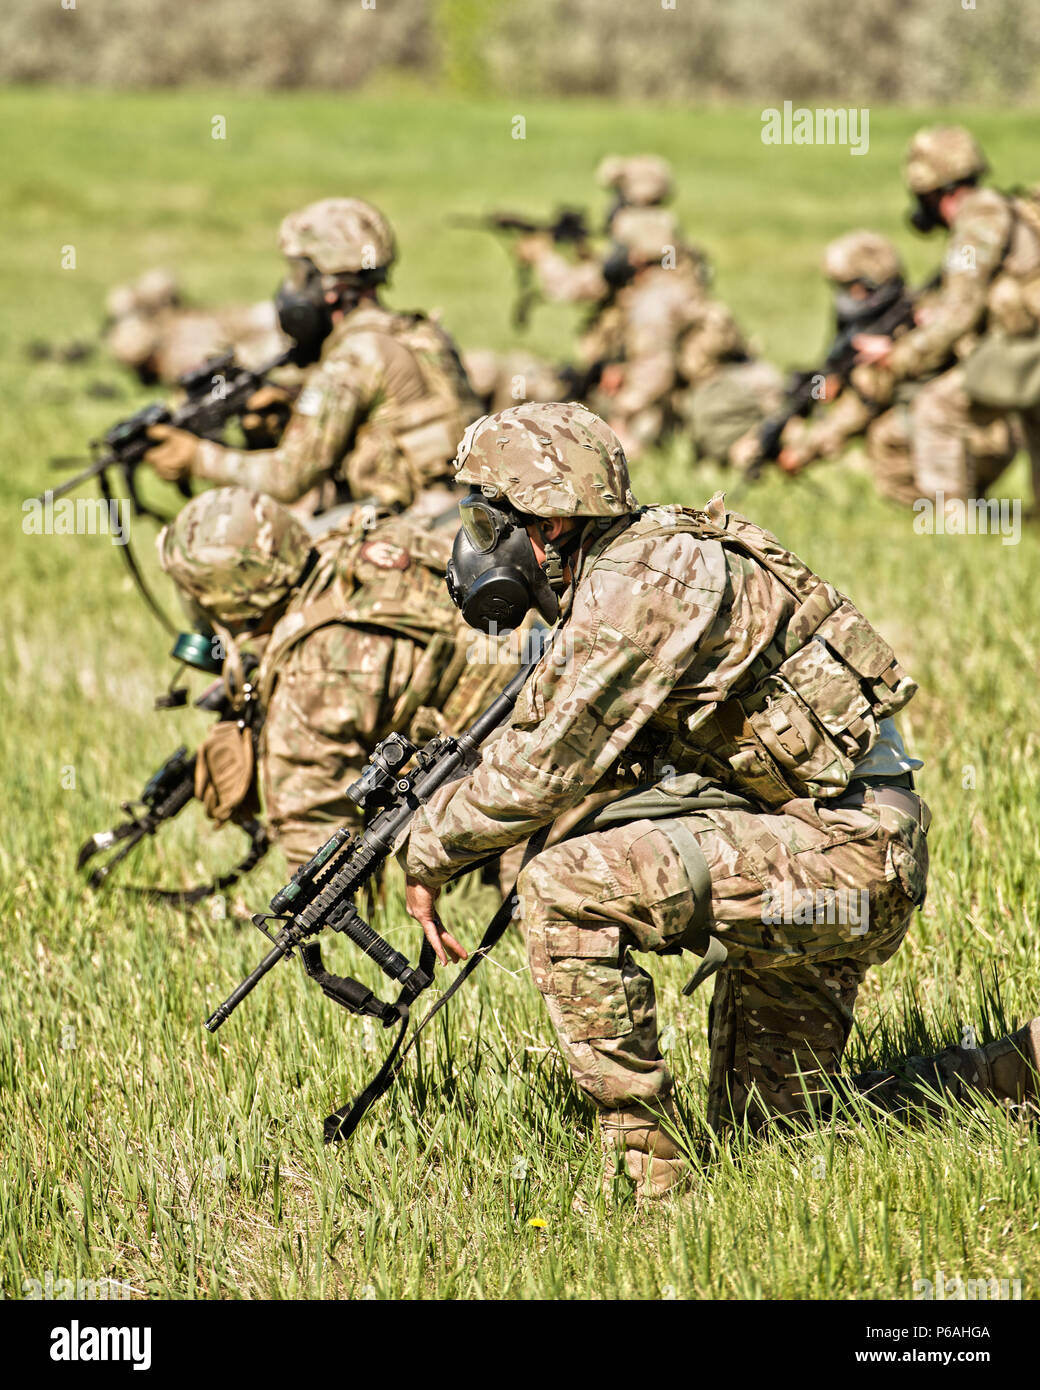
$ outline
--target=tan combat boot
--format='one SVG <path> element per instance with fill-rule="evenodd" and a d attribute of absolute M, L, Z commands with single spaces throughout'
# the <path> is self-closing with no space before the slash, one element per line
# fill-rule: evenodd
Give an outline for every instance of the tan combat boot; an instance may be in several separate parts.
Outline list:
<path fill-rule="evenodd" d="M 681 1150 L 661 1123 L 663 1119 L 674 1125 L 674 1108 L 670 1097 L 656 1103 L 655 1109 L 640 1105 L 618 1110 L 601 1110 L 599 1116 L 601 1139 L 604 1155 L 603 1191 L 609 1195 L 614 1189 L 619 1157 L 625 1174 L 636 1186 L 637 1197 L 660 1198 L 685 1179 L 687 1171 Z"/>
<path fill-rule="evenodd" d="M 1040 1016 L 1011 1034 L 974 1050 L 962 1049 L 966 1062 L 959 1069 L 962 1079 L 974 1089 L 993 1098 L 1017 1104 L 1040 1099 Z"/>
<path fill-rule="evenodd" d="M 932 1057 L 912 1057 L 896 1072 L 878 1071 L 862 1074 L 852 1080 L 856 1089 L 884 1108 L 901 1108 L 914 1103 L 924 1103 L 931 1109 L 920 1084 L 962 1100 L 981 1095 L 1011 1104 L 1040 1103 L 1040 1017 L 1011 1034 L 976 1049 L 953 1046 Z"/>

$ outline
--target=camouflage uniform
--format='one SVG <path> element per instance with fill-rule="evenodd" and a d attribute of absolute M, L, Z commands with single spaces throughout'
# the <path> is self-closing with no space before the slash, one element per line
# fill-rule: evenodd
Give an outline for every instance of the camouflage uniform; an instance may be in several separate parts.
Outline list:
<path fill-rule="evenodd" d="M 134 284 L 115 287 L 106 298 L 107 323 L 104 336 L 106 347 L 120 364 L 136 372 L 145 383 L 176 384 L 181 375 L 218 353 L 232 350 L 238 362 L 255 370 L 284 351 L 290 343 L 279 327 L 274 303 L 269 300 L 250 305 L 229 305 L 210 311 L 183 307 L 175 278 L 168 272 L 157 269 L 144 273 Z"/>
<path fill-rule="evenodd" d="M 834 1073 L 851 1028 L 853 1003 L 866 970 L 895 952 L 925 891 L 927 810 L 906 784 L 907 759 L 891 718 L 916 690 L 887 645 L 851 604 L 762 530 L 714 501 L 704 513 L 637 505 L 617 440 L 580 406 L 511 409 L 475 427 L 460 447 L 458 478 L 535 516 L 577 516 L 584 529 L 558 634 L 522 693 L 510 725 L 470 776 L 437 792 L 413 822 L 405 856 L 408 873 L 434 889 L 486 852 L 503 849 L 575 807 L 592 790 L 618 795 L 527 865 L 518 885 L 531 968 L 576 1081 L 608 1115 L 605 1134 L 625 1140 L 629 1173 L 647 1175 L 647 1135 L 666 1106 L 672 1082 L 659 1049 L 653 983 L 632 959 L 632 952 L 713 951 L 725 961 L 712 1004 L 710 1110 L 713 1119 L 801 1113 L 820 1073 Z"/>
<path fill-rule="evenodd" d="M 801 468 L 819 459 L 837 459 L 852 440 L 865 435 L 868 456 L 880 493 L 908 505 L 920 494 L 914 485 L 910 451 L 909 405 L 918 384 L 903 382 L 887 410 L 859 391 L 853 383 L 863 377 L 853 376 L 830 405 L 808 420 L 796 417 L 783 429 L 782 447 L 794 466 Z M 854 283 L 877 288 L 904 278 L 904 268 L 897 249 L 890 240 L 874 232 L 859 230 L 845 234 L 826 246 L 821 269 L 836 291 Z M 896 336 L 909 331 L 903 327 Z"/>
<path fill-rule="evenodd" d="M 279 615 L 265 643 L 256 683 L 265 719 L 258 751 L 259 779 L 270 827 L 293 867 L 307 860 L 335 828 L 359 815 L 346 793 L 379 740 L 396 729 L 424 738 L 436 731 L 461 727 L 482 709 L 515 671 L 501 646 L 466 629 L 447 596 L 443 578 L 452 543 L 452 530 L 432 530 L 408 517 L 377 517 L 372 509 L 358 509 L 346 523 L 313 541 L 296 518 L 266 497 L 231 488 L 206 492 L 189 504 L 159 538 L 160 560 L 182 591 L 209 619 L 231 626 Z"/>
<path fill-rule="evenodd" d="M 660 205 L 672 195 L 671 173 L 666 163 L 653 156 L 607 157 L 599 167 L 599 181 L 617 195 L 607 226 L 615 249 L 623 247 L 636 270 L 629 282 L 614 290 L 606 275 L 606 260 L 590 253 L 574 262 L 562 255 L 547 235 L 528 237 L 523 248 L 544 297 L 557 302 L 590 302 L 594 305 L 577 345 L 577 358 L 584 371 L 598 364 L 623 364 L 619 387 L 590 396 L 591 403 L 625 434 L 632 448 L 644 448 L 675 428 L 685 411 L 680 402 L 692 386 L 721 375 L 725 364 L 745 358 L 748 350 L 741 331 L 726 306 L 706 292 L 710 275 L 704 252 L 683 240 L 676 218 Z M 754 374 L 743 384 L 753 392 L 758 386 Z"/>
<path fill-rule="evenodd" d="M 528 351 L 520 349 L 501 353 L 488 349 L 473 349 L 462 353 L 463 367 L 476 397 L 484 413 L 493 413 L 512 405 L 531 401 L 550 402 L 569 398 L 574 382 L 574 375 L 565 369 L 547 362 Z"/>
<path fill-rule="evenodd" d="M 703 949 L 708 926 L 728 953 L 713 1024 L 712 1097 L 717 1116 L 728 1092 L 741 1113 L 754 1086 L 762 1107 L 783 1112 L 801 1104 L 797 1070 L 834 1069 L 847 1037 L 856 988 L 867 967 L 894 952 L 923 893 L 927 858 L 919 802 L 908 792 L 897 809 L 848 782 L 882 736 L 880 720 L 904 704 L 914 689 L 883 642 L 849 604 L 788 556 L 771 537 L 716 506 L 708 513 L 636 507 L 620 452 L 601 468 L 564 407 L 507 410 L 471 438 L 459 479 L 500 487 L 523 512 L 606 517 L 607 529 L 591 526 L 560 633 L 521 697 L 511 726 L 468 779 L 438 793 L 414 822 L 407 853 L 408 872 L 434 887 L 484 853 L 513 843 L 577 805 L 587 792 L 615 787 L 653 787 L 667 764 L 663 818 L 642 799 L 618 821 L 543 851 L 523 872 L 520 891 L 533 973 L 578 1083 L 605 1109 L 660 1100 L 672 1085 L 658 1046 L 652 982 L 630 957 L 635 950 Z M 763 905 L 784 886 L 821 892 L 852 885 L 871 894 L 871 930 L 861 937 L 847 925 L 763 924 Z M 831 678 L 829 724 L 842 729 L 843 752 L 809 731 L 793 708 L 750 721 L 770 673 L 792 652 L 804 654 L 803 689 L 819 699 Z M 862 689 L 848 667 L 832 669 L 808 634 L 824 629 L 861 672 Z M 694 786 L 727 794 L 694 814 L 684 813 L 684 798 Z M 741 545 L 750 536 L 774 566 L 770 570 Z M 801 756 L 818 770 L 804 782 L 791 770 Z M 544 460 L 542 477 L 528 461 L 535 440 Z"/>
<path fill-rule="evenodd" d="M 371 288 L 344 314 L 323 343 L 320 360 L 307 371 L 283 436 L 275 449 L 240 451 L 204 440 L 191 448 L 190 475 L 221 484 L 235 484 L 265 493 L 285 503 L 296 503 L 299 514 L 313 514 L 347 498 L 368 498 L 389 506 L 407 506 L 429 485 L 450 476 L 449 463 L 460 435 L 479 411 L 451 338 L 425 315 L 394 312 L 378 303 Z M 284 219 L 279 246 L 290 261 L 316 267 L 330 291 L 343 276 L 384 275 L 396 256 L 392 234 L 381 213 L 358 199 L 327 199 Z"/>
<path fill-rule="evenodd" d="M 919 325 L 894 344 L 887 369 L 895 384 L 942 372 L 915 393 L 909 412 L 914 483 L 921 496 L 943 492 L 948 500 L 981 496 L 1012 460 L 1018 444 L 1017 424 L 1023 430 L 1035 477 L 1040 473 L 1040 413 L 1035 402 L 1016 419 L 1012 409 L 1001 408 L 1003 365 L 995 360 L 987 374 L 997 387 L 993 400 L 972 386 L 972 358 L 978 348 L 995 338 L 1036 341 L 1035 357 L 1040 358 L 1040 208 L 1029 199 L 1008 196 L 988 188 L 972 189 L 959 205 L 949 229 L 941 283 Z M 936 128 L 918 132 L 907 151 L 906 172 L 910 191 L 923 198 L 979 177 L 987 168 L 982 152 L 968 132 L 959 128 Z M 955 367 L 942 371 L 950 356 L 960 359 Z"/>

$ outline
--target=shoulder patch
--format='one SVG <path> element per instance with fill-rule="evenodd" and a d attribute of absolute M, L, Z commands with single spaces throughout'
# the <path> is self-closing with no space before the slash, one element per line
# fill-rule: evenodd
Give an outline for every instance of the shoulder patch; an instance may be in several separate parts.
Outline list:
<path fill-rule="evenodd" d="M 405 570 L 409 567 L 411 559 L 409 552 L 402 547 L 383 540 L 372 540 L 365 543 L 360 549 L 359 558 L 381 569 L 396 570 Z"/>

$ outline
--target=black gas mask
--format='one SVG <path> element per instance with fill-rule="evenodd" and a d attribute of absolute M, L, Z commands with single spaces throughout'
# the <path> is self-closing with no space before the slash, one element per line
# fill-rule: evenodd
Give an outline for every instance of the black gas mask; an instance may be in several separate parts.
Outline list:
<path fill-rule="evenodd" d="M 446 576 L 450 597 L 470 626 L 491 634 L 507 633 L 517 628 L 533 606 L 549 625 L 559 618 L 559 595 L 566 586 L 562 579 L 563 555 L 557 547 L 548 547 L 544 565 L 538 564 L 522 517 L 503 498 L 490 499 L 479 491 L 471 491 L 459 504 L 462 526 L 456 538 Z M 580 539 L 576 533 L 567 548 L 571 550 Z"/>
<path fill-rule="evenodd" d="M 633 279 L 636 273 L 636 268 L 630 260 L 628 247 L 620 243 L 615 243 L 602 264 L 601 272 L 607 284 L 613 292 L 621 289 Z"/>
<path fill-rule="evenodd" d="M 928 234 L 937 228 L 947 226 L 940 212 L 940 202 L 946 195 L 964 187 L 977 187 L 977 176 L 951 183 L 923 194 L 916 194 L 914 203 L 907 217 L 910 226 L 919 233 Z"/>
<path fill-rule="evenodd" d="M 907 216 L 908 223 L 916 231 L 923 234 L 928 234 L 944 224 L 939 211 L 940 192 L 915 195 L 915 201 Z"/>
<path fill-rule="evenodd" d="M 326 302 L 322 275 L 312 263 L 301 259 L 293 263 L 289 273 L 276 292 L 275 304 L 281 329 L 296 345 L 294 359 L 298 366 L 305 366 L 317 361 L 320 357 L 323 342 L 331 331 L 333 306 Z"/>
<path fill-rule="evenodd" d="M 902 277 L 896 277 L 878 284 L 862 280 L 840 285 L 834 296 L 834 305 L 839 331 L 863 323 L 875 320 L 897 301 L 905 286 Z M 867 292 L 861 297 L 851 294 L 851 285 L 861 285 Z"/>

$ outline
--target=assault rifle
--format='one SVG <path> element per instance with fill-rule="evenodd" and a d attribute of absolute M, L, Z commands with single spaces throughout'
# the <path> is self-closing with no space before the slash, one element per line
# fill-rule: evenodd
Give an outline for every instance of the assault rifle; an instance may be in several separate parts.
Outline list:
<path fill-rule="evenodd" d="M 818 382 L 835 376 L 843 386 L 848 382 L 858 355 L 852 341 L 860 335 L 867 334 L 890 337 L 903 327 L 913 327 L 914 297 L 904 288 L 895 299 L 879 311 L 876 317 L 855 322 L 838 332 L 822 364 L 813 370 L 792 372 L 784 403 L 780 409 L 766 418 L 758 428 L 759 460 L 747 471 L 749 480 L 757 477 L 765 464 L 776 459 L 780 451 L 782 434 L 789 421 L 798 416 L 808 416 L 819 397 L 816 393 Z"/>
<path fill-rule="evenodd" d="M 111 427 L 99 440 L 91 441 L 92 462 L 83 470 L 35 499 L 43 505 L 58 500 L 96 476 L 106 503 L 113 502 L 109 471 L 116 468 L 121 475 L 135 516 L 148 516 L 162 523 L 168 519 L 141 500 L 136 483 L 136 470 L 148 450 L 155 446 L 148 433 L 154 425 L 168 425 L 210 440 L 220 440 L 227 425 L 244 414 L 249 398 L 266 383 L 268 374 L 292 361 L 295 349 L 290 349 L 255 371 L 235 363 L 233 351 L 213 358 L 182 376 L 178 383 L 185 397 L 175 408 L 161 402 L 152 403 Z M 121 547 L 133 579 L 149 607 L 169 631 L 175 632 L 147 585 L 128 544 Z M 192 496 L 189 484 L 182 480 L 177 486 L 183 497 Z"/>
<path fill-rule="evenodd" d="M 348 1138 L 372 1102 L 388 1088 L 397 1072 L 393 1068 L 408 1025 L 410 1005 L 432 983 L 435 956 L 426 940 L 414 966 L 362 919 L 354 904 L 354 898 L 392 854 L 416 811 L 436 791 L 470 767 L 478 748 L 511 711 L 535 661 L 523 666 L 492 704 L 459 736 L 437 736 L 420 748 L 397 732 L 381 742 L 347 795 L 368 818 L 360 834 L 342 826 L 270 901 L 270 911 L 253 915 L 253 924 L 272 942 L 272 949 L 205 1022 L 207 1030 L 214 1034 L 267 973 L 298 947 L 305 971 L 329 999 L 353 1013 L 377 1018 L 385 1028 L 400 1023 L 399 1034 L 379 1074 L 353 1104 L 345 1106 L 324 1120 L 325 1143 Z M 311 939 L 328 927 L 345 934 L 401 988 L 396 1002 L 384 1002 L 357 979 L 330 974 L 323 965 L 320 945 Z M 511 900 L 507 898 L 489 926 L 477 951 L 435 1007 L 440 1007 L 501 936 L 511 919 Z M 274 921 L 284 923 L 275 936 L 266 925 Z"/>
<path fill-rule="evenodd" d="M 76 864 L 77 870 L 84 870 L 98 854 L 119 847 L 105 862 L 94 865 L 87 880 L 92 889 L 100 888 L 112 871 L 146 837 L 154 836 L 163 824 L 175 818 L 194 797 L 196 756 L 180 745 L 149 778 L 138 798 L 120 803 L 127 819 L 110 829 L 95 833 L 79 848 Z M 211 883 L 184 890 L 132 889 L 177 904 L 191 904 L 230 886 L 259 862 L 270 846 L 265 827 L 254 816 L 235 821 L 250 840 L 249 853 L 234 868 Z M 248 683 L 244 689 L 244 705 L 239 711 L 232 707 L 223 680 L 216 682 L 194 702 L 195 707 L 217 713 L 219 721 L 244 721 L 256 738 L 260 721 L 259 704 Z M 242 666 L 247 677 L 258 663 L 254 654 L 244 653 Z M 158 703 L 169 705 L 184 704 L 184 700 L 164 698 Z"/>
<path fill-rule="evenodd" d="M 584 212 L 580 209 L 561 207 L 551 220 L 541 222 L 509 211 L 495 210 L 483 216 L 453 218 L 453 225 L 488 230 L 498 234 L 522 234 L 547 233 L 557 245 L 570 244 L 581 246 L 588 240 L 589 233 Z M 516 267 L 517 292 L 512 313 L 513 326 L 519 329 L 525 329 L 529 319 L 530 309 L 536 297 L 530 265 L 517 262 Z"/>

